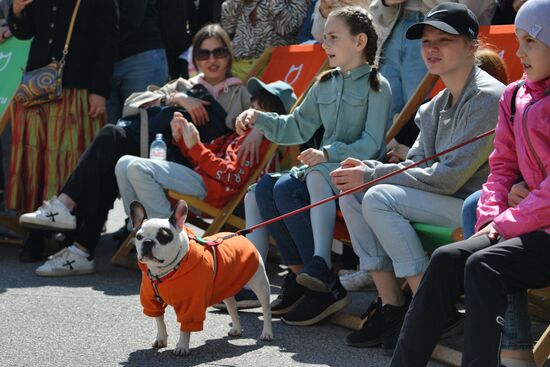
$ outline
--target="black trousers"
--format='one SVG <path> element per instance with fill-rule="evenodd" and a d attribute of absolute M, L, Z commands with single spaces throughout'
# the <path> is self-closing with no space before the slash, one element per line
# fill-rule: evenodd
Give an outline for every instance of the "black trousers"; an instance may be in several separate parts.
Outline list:
<path fill-rule="evenodd" d="M 465 294 L 466 314 L 462 366 L 500 367 L 500 345 L 508 294 L 529 289 L 546 287 L 550 285 L 550 236 L 544 232 L 538 231 L 525 234 L 519 237 L 492 243 L 487 236 L 475 237 L 439 248 L 433 254 L 428 267 L 408 311 L 390 366 L 426 366 L 447 322 L 456 310 L 455 306 L 460 295 Z"/>

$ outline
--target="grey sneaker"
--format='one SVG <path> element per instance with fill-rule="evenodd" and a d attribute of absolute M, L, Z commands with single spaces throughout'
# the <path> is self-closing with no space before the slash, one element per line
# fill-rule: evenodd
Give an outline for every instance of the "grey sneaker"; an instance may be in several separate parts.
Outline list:
<path fill-rule="evenodd" d="M 94 261 L 92 258 L 88 258 L 75 254 L 67 247 L 49 257 L 45 263 L 36 269 L 35 273 L 39 276 L 54 277 L 70 276 L 75 275 L 89 274 L 94 273 Z"/>
<path fill-rule="evenodd" d="M 20 215 L 19 222 L 21 226 L 38 229 L 57 230 L 68 231 L 76 229 L 76 217 L 70 213 L 70 211 L 54 196 L 49 200 L 43 202 L 43 205 L 33 212 Z"/>

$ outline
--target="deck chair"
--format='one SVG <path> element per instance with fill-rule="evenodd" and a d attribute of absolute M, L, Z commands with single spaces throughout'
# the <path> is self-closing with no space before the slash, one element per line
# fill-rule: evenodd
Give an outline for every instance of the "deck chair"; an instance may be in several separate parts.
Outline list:
<path fill-rule="evenodd" d="M 292 85 L 299 99 L 295 105 L 299 105 L 310 87 L 313 83 L 317 74 L 327 67 L 326 55 L 320 45 L 300 45 L 296 46 L 285 46 L 270 48 L 265 51 L 247 78 L 258 76 L 262 81 L 269 83 L 278 80 L 282 80 Z M 222 208 L 217 208 L 195 197 L 181 194 L 171 190 L 166 193 L 171 200 L 185 200 L 189 207 L 193 208 L 212 219 L 207 221 L 198 216 L 189 216 L 189 222 L 205 230 L 204 236 L 220 232 L 223 227 L 228 225 L 234 228 L 240 229 L 245 227 L 245 220 L 233 212 L 242 201 L 249 186 L 257 181 L 260 176 L 267 168 L 276 155 L 278 144 L 271 143 L 259 166 L 255 170 L 241 190 Z M 117 265 L 135 267 L 135 259 L 130 260 L 126 257 L 133 247 L 133 232 L 125 241 L 114 255 L 112 259 L 113 265 Z M 253 74 L 262 70 L 261 74 Z"/>

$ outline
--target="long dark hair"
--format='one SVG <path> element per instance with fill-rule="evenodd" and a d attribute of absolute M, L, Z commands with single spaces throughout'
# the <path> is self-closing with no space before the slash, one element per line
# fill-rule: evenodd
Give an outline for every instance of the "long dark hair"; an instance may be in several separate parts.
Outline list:
<path fill-rule="evenodd" d="M 217 39 L 223 46 L 229 50 L 229 60 L 226 73 L 226 77 L 228 78 L 232 76 L 231 70 L 232 66 L 233 56 L 232 46 L 230 38 L 226 31 L 218 24 L 210 24 L 201 28 L 195 35 L 193 39 L 193 50 L 198 50 L 206 39 L 213 38 Z M 194 66 L 197 71 L 200 71 L 195 57 L 195 53 L 193 53 L 192 60 Z"/>
<path fill-rule="evenodd" d="M 351 35 L 355 36 L 361 33 L 367 34 L 367 43 L 364 49 L 364 55 L 367 62 L 372 68 L 369 78 L 370 87 L 376 91 L 380 92 L 380 81 L 378 74 L 376 63 L 376 59 L 378 36 L 367 11 L 362 8 L 354 6 L 348 6 L 336 9 L 329 14 L 329 17 L 337 17 L 343 20 L 348 27 Z M 331 78 L 332 74 L 332 70 L 328 70 L 320 76 L 319 81 L 325 81 Z"/>

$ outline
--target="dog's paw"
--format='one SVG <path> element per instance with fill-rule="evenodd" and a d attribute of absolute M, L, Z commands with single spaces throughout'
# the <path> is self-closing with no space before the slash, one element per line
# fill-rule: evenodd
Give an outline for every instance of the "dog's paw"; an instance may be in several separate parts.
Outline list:
<path fill-rule="evenodd" d="M 260 340 L 265 341 L 272 341 L 273 339 L 273 333 L 271 332 L 263 332 L 260 337 Z"/>
<path fill-rule="evenodd" d="M 153 341 L 152 346 L 154 348 L 163 348 L 167 346 L 167 338 L 157 338 L 157 339 Z"/>
<path fill-rule="evenodd" d="M 179 356 L 188 356 L 190 353 L 189 347 L 184 347 L 176 346 L 176 347 L 173 352 L 174 355 Z"/>
<path fill-rule="evenodd" d="M 235 337 L 242 336 L 242 330 L 239 328 L 234 328 L 232 326 L 228 333 L 229 336 Z"/>

